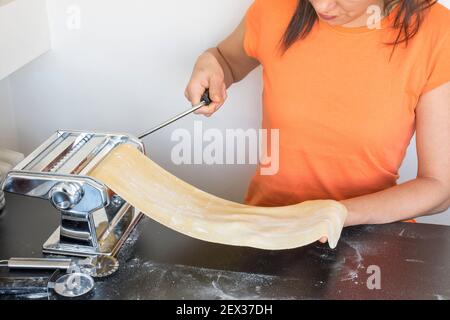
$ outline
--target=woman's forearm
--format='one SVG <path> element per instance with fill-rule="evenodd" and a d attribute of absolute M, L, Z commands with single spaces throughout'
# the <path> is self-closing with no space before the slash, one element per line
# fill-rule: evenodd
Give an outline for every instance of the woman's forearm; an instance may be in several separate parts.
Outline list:
<path fill-rule="evenodd" d="M 223 71 L 224 77 L 224 81 L 227 88 L 229 88 L 235 81 L 232 68 L 229 64 L 228 62 L 223 55 L 218 47 L 214 47 L 209 49 L 204 53 L 213 56 L 210 58 L 215 58 L 216 60 L 220 65 Z"/>
<path fill-rule="evenodd" d="M 444 211 L 449 207 L 449 186 L 434 178 L 420 177 L 415 179 L 379 192 L 340 201 L 348 210 L 348 215 L 345 226 L 364 224 L 381 224 L 410 219 L 425 215 L 428 215 Z"/>

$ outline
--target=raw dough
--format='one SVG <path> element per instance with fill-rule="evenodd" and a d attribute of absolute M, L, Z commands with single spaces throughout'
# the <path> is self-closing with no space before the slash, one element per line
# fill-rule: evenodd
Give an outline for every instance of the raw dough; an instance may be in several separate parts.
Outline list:
<path fill-rule="evenodd" d="M 182 233 L 202 240 L 224 244 L 274 250 L 294 248 L 314 242 L 323 236 L 327 236 L 330 247 L 334 248 L 337 244 L 347 213 L 346 207 L 334 200 L 320 200 L 306 201 L 300 204 L 282 207 L 254 207 L 225 200 L 200 190 L 170 174 L 132 146 L 123 143 L 111 151 L 89 175 L 104 183 L 112 190 L 149 217 L 170 228 Z"/>

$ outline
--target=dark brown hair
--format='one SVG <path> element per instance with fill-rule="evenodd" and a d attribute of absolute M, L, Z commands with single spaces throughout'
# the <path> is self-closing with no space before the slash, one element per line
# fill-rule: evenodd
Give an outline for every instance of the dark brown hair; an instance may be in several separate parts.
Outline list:
<path fill-rule="evenodd" d="M 436 3 L 438 0 L 384 0 L 384 16 L 388 15 L 394 7 L 398 4 L 398 10 L 393 19 L 393 23 L 391 27 L 398 30 L 396 38 L 392 42 L 386 43 L 393 46 L 392 54 L 399 44 L 404 43 L 407 45 L 409 40 L 415 36 L 419 29 L 423 19 L 423 15 L 424 11 Z M 298 4 L 295 12 L 281 40 L 281 48 L 283 53 L 287 51 L 297 40 L 305 38 L 312 29 L 318 18 L 314 8 L 308 0 L 298 0 Z"/>

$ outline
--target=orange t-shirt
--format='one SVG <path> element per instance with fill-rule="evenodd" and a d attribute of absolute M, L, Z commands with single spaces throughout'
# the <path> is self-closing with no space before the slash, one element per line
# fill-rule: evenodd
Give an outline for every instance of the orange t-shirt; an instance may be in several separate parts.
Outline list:
<path fill-rule="evenodd" d="M 398 171 L 415 130 L 415 107 L 422 94 L 450 81 L 450 11 L 438 3 L 429 10 L 417 35 L 410 40 L 407 47 L 403 43 L 397 47 L 390 61 L 392 46 L 383 44 L 394 40 L 397 32 L 390 27 L 394 12 L 381 21 L 382 29 L 352 28 L 331 25 L 319 20 L 306 38 L 298 41 L 282 56 L 279 52 L 280 40 L 296 8 L 297 0 L 256 0 L 247 12 L 244 47 L 248 55 L 259 60 L 263 67 L 263 117 L 262 128 L 267 129 L 279 129 L 279 171 L 273 175 L 261 175 L 259 170 L 252 180 L 246 198 L 246 203 L 263 206 L 287 205 L 315 199 L 331 199 L 340 200 L 375 192 L 394 186 L 399 176 Z"/>

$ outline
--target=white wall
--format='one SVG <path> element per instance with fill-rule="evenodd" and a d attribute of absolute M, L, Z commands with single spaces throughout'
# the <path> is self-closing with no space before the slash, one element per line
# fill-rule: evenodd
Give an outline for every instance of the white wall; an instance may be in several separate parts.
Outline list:
<path fill-rule="evenodd" d="M 46 8 L 46 0 L 2 0 L 0 3 L 0 81 L 16 70 L 50 49 L 48 18 Z"/>
<path fill-rule="evenodd" d="M 48 18 L 46 10 L 46 0 L 0 0 L 0 147 L 5 147 L 11 149 L 18 149 L 18 143 L 12 98 L 8 76 L 21 67 L 46 51 L 50 49 Z"/>
<path fill-rule="evenodd" d="M 10 149 L 17 149 L 18 147 L 16 124 L 14 117 L 11 94 L 10 93 L 10 84 L 7 78 L 3 80 L 0 80 L 0 148 L 2 147 Z"/>
<path fill-rule="evenodd" d="M 122 131 L 138 134 L 189 106 L 183 95 L 184 88 L 189 78 L 194 61 L 203 50 L 216 44 L 238 24 L 251 0 L 214 1 L 208 0 L 168 0 L 164 1 L 148 0 L 47 0 L 51 27 L 53 50 L 10 77 L 20 148 L 25 153 L 31 151 L 58 128 Z M 148 153 L 152 158 L 176 175 L 205 190 L 229 199 L 241 201 L 254 170 L 254 166 L 175 166 L 170 161 L 172 127 L 161 131 L 146 139 Z M 192 129 L 193 119 L 202 119 L 205 128 L 257 128 L 260 123 L 260 97 L 261 91 L 260 70 L 256 70 L 242 83 L 231 87 L 227 104 L 212 119 L 190 116 L 174 125 Z M 401 171 L 402 181 L 414 178 L 416 173 L 415 149 L 412 145 Z M 426 218 L 426 221 L 450 224 L 450 216 Z M 80 30 L 76 29 L 77 19 L 70 19 L 81 8 Z"/>

